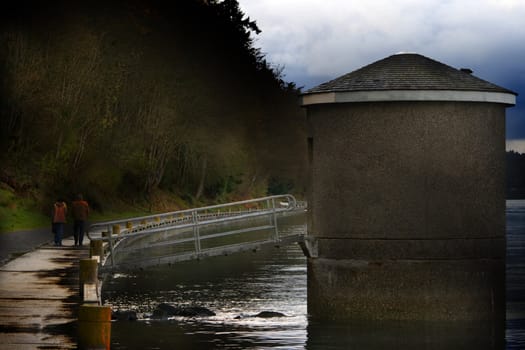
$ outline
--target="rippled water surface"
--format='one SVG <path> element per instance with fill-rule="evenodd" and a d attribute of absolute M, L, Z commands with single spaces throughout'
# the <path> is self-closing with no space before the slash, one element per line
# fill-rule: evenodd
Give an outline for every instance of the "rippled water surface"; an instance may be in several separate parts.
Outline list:
<path fill-rule="evenodd" d="M 506 230 L 507 238 L 507 266 L 506 270 L 507 286 L 507 322 L 506 329 L 507 349 L 525 349 L 525 200 L 507 200 L 506 220 L 507 224 Z"/>
<path fill-rule="evenodd" d="M 351 323 L 324 325 L 308 322 L 306 306 L 306 260 L 298 244 L 254 252 L 242 253 L 175 264 L 170 267 L 157 268 L 126 274 L 117 274 L 105 281 L 103 295 L 105 303 L 111 305 L 114 310 L 136 310 L 141 318 L 137 322 L 119 321 L 112 324 L 112 349 L 306 349 L 383 349 L 387 348 L 420 349 L 525 349 L 524 315 L 525 297 L 525 201 L 507 201 L 507 236 L 508 240 L 507 283 L 507 344 L 492 337 L 493 329 L 492 324 L 452 323 L 405 323 L 399 322 Z M 171 318 L 167 320 L 151 320 L 146 317 L 158 304 L 163 302 L 180 305 L 197 305 L 207 307 L 215 312 L 217 316 L 201 318 Z M 304 230 L 304 217 L 293 217 L 281 223 L 281 230 Z M 287 317 L 265 319 L 250 317 L 262 311 L 276 311 L 284 313 Z"/>
<path fill-rule="evenodd" d="M 156 268 L 130 274 L 118 274 L 105 282 L 104 301 L 115 309 L 135 309 L 139 314 L 151 312 L 155 306 L 162 302 L 179 305 L 197 305 L 207 307 L 215 312 L 217 316 L 194 319 L 188 318 L 174 318 L 166 321 L 142 319 L 137 322 L 114 322 L 112 329 L 112 349 L 171 349 L 176 347 L 184 349 L 243 348 L 266 348 L 299 349 L 304 347 L 306 336 L 306 260 L 298 244 L 282 247 L 210 258 L 204 260 L 178 263 L 168 267 Z M 281 230 L 305 230 L 304 217 L 295 217 L 280 221 Z M 263 319 L 252 316 L 262 311 L 279 311 L 287 317 Z"/>

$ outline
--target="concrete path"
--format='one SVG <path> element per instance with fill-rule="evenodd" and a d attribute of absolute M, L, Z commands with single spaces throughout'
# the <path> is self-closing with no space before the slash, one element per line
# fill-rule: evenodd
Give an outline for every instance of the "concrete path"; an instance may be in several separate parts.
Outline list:
<path fill-rule="evenodd" d="M 72 238 L 67 238 L 63 241 L 64 247 L 55 247 L 48 244 L 42 245 L 26 254 L 22 255 L 0 267 L 0 349 L 72 349 L 77 348 L 76 335 L 76 310 L 79 302 L 78 279 L 78 273 L 79 260 L 88 258 L 89 250 L 87 246 L 80 248 L 74 247 Z"/>
<path fill-rule="evenodd" d="M 22 254 L 30 251 L 42 245 L 53 241 L 53 234 L 51 231 L 51 227 L 47 228 L 43 228 L 11 232 L 0 232 L 0 266 Z M 66 237 L 70 235 L 71 229 L 70 225 L 66 225 Z"/>

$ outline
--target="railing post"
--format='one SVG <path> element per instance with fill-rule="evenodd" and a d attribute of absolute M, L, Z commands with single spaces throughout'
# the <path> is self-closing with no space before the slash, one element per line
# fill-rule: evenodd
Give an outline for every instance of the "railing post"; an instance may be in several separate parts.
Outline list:
<path fill-rule="evenodd" d="M 113 240 L 113 236 L 111 227 L 109 226 L 107 227 L 108 241 L 110 249 L 111 266 L 114 267 L 114 262 L 115 264 L 114 257 Z"/>
<path fill-rule="evenodd" d="M 272 208 L 270 199 L 267 199 L 266 202 L 266 210 L 270 211 Z M 274 225 L 273 221 L 272 216 L 269 216 L 269 222 L 271 223 L 269 224 L 273 226 Z"/>
<path fill-rule="evenodd" d="M 192 211 L 193 227 L 194 237 L 195 247 L 195 251 L 197 255 L 199 255 L 201 251 L 200 238 L 198 220 L 198 216 L 196 211 Z"/>
<path fill-rule="evenodd" d="M 274 234 L 274 241 L 277 242 L 279 241 L 279 235 L 277 223 L 277 219 L 275 202 L 275 198 L 273 198 L 271 199 L 272 205 L 273 216 Z"/>

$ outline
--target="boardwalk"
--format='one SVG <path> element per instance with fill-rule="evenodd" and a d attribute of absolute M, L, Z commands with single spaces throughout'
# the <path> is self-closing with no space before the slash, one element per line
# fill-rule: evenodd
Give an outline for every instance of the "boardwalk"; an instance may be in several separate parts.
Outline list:
<path fill-rule="evenodd" d="M 75 337 L 75 313 L 78 303 L 78 270 L 79 260 L 88 257 L 89 253 L 88 248 L 74 249 L 72 239 L 65 239 L 63 247 L 57 248 L 45 245 L 10 262 L 0 268 L 0 349 L 34 349 L 38 348 L 53 349 L 73 349 L 78 347 Z"/>

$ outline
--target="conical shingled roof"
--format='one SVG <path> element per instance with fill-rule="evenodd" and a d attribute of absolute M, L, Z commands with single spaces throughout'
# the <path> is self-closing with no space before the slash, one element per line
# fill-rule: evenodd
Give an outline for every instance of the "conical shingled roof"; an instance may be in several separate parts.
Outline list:
<path fill-rule="evenodd" d="M 516 93 L 476 77 L 469 73 L 452 67 L 419 54 L 407 54 L 403 53 L 390 56 L 335 79 L 317 86 L 306 91 L 304 95 L 329 92 L 373 91 L 394 90 L 449 90 L 495 92 L 510 93 L 516 95 Z"/>

